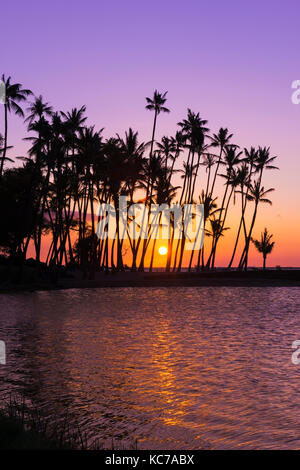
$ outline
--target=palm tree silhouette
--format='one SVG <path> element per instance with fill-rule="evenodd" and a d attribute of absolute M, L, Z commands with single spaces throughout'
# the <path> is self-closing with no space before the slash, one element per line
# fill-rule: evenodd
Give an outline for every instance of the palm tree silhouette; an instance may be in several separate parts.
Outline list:
<path fill-rule="evenodd" d="M 162 167 L 158 173 L 157 176 L 154 189 L 155 191 L 155 203 L 159 206 L 165 204 L 170 207 L 172 200 L 175 198 L 177 187 L 175 189 L 170 183 L 167 174 L 169 170 L 164 167 Z M 156 225 L 155 237 L 153 241 L 151 258 L 150 263 L 150 272 L 152 271 L 154 258 L 155 249 L 159 227 L 162 223 L 162 215 L 160 212 L 158 218 Z M 170 240 L 170 233 L 168 240 Z M 149 237 L 148 244 L 150 240 Z"/>
<path fill-rule="evenodd" d="M 242 212 L 238 229 L 235 243 L 233 251 L 232 256 L 229 263 L 228 268 L 231 268 L 236 252 L 239 240 L 240 233 L 243 223 L 245 235 L 245 241 L 246 239 L 246 233 L 245 216 L 244 218 L 246 208 L 248 191 L 249 191 L 249 187 L 251 179 L 252 169 L 251 165 L 249 169 L 248 162 L 244 158 L 242 165 L 238 171 L 238 185 L 240 189 L 234 192 L 241 194 L 241 208 Z M 247 153 L 246 149 L 245 150 Z M 245 190 L 246 187 L 246 192 Z"/>
<path fill-rule="evenodd" d="M 195 113 L 188 108 L 187 114 L 187 118 L 180 122 L 178 124 L 185 138 L 186 143 L 185 145 L 189 148 L 188 157 L 185 166 L 186 171 L 184 175 L 184 180 L 180 200 L 180 204 L 183 202 L 188 204 L 192 203 L 194 194 L 196 181 L 200 164 L 201 157 L 207 149 L 209 147 L 205 143 L 205 139 L 209 130 L 206 126 L 207 124 L 207 120 L 201 118 L 199 113 Z M 180 272 L 182 263 L 185 244 L 185 237 L 183 232 L 182 237 L 177 244 L 175 256 L 175 264 L 176 264 L 179 245 L 180 245 L 180 251 L 179 260 L 177 268 Z M 197 156 L 197 164 L 194 163 L 195 153 Z"/>
<path fill-rule="evenodd" d="M 154 111 L 154 118 L 152 134 L 151 142 L 150 155 L 150 159 L 152 158 L 153 148 L 155 136 L 157 117 L 161 112 L 169 113 L 171 111 L 163 105 L 165 104 L 165 103 L 167 99 L 166 96 L 168 92 L 163 93 L 159 93 L 156 89 L 153 94 L 153 98 L 146 97 L 146 100 L 148 104 L 146 105 L 146 109 L 153 111 Z"/>
<path fill-rule="evenodd" d="M 255 206 L 249 231 L 246 241 L 244 251 L 244 257 L 243 254 L 239 266 L 241 269 L 244 265 L 245 270 L 247 270 L 248 254 L 251 237 L 255 222 L 259 203 L 262 203 L 272 205 L 272 202 L 266 196 L 275 190 L 273 187 L 267 190 L 260 186 L 261 184 L 261 179 L 249 185 L 249 194 L 247 195 L 247 199 L 254 202 Z"/>
<path fill-rule="evenodd" d="M 65 131 L 65 137 L 70 143 L 70 147 L 72 151 L 72 155 L 74 159 L 75 149 L 76 134 L 85 122 L 87 118 L 84 114 L 85 114 L 87 108 L 83 105 L 80 109 L 74 108 L 70 112 L 64 113 L 66 112 L 61 111 L 61 115 L 64 119 Z"/>
<path fill-rule="evenodd" d="M 202 190 L 201 195 L 200 193 L 199 200 L 200 204 L 202 204 L 204 209 L 204 234 L 208 234 L 207 230 L 206 229 L 206 224 L 208 220 L 212 217 L 216 217 L 214 216 L 221 210 L 217 208 L 217 202 L 216 204 L 217 197 L 213 199 L 212 199 L 210 195 L 208 195 Z M 203 243 L 202 249 L 198 251 L 197 270 L 198 272 L 200 268 L 200 257 L 201 259 L 201 268 L 204 269 L 204 245 Z"/>
<path fill-rule="evenodd" d="M 271 253 L 274 247 L 275 243 L 274 241 L 271 242 L 273 235 L 268 233 L 268 232 L 267 228 L 265 228 L 263 233 L 262 231 L 260 240 L 253 239 L 251 236 L 251 240 L 253 244 L 254 244 L 256 248 L 263 256 L 263 268 L 265 271 L 266 267 L 266 261 L 267 255 Z"/>
<path fill-rule="evenodd" d="M 273 165 L 273 163 L 277 157 L 276 156 L 272 157 L 270 155 L 270 148 L 264 147 L 259 147 L 256 155 L 254 152 L 253 155 L 246 155 L 246 159 L 253 158 L 253 163 L 254 173 L 258 173 L 258 179 L 255 184 L 256 188 L 256 195 L 260 192 L 262 181 L 262 177 L 264 169 L 279 169 Z M 247 269 L 248 255 L 251 234 L 253 229 L 253 227 L 251 223 L 250 232 L 250 237 L 246 233 L 245 225 L 244 224 L 245 240 L 245 246 L 243 251 L 241 257 L 239 264 L 239 268 L 244 267 L 245 271 Z M 257 209 L 257 205 L 254 207 L 256 208 L 253 226 L 255 221 Z M 245 200 L 254 200 L 247 196 Z"/>
<path fill-rule="evenodd" d="M 221 176 L 226 179 L 225 185 L 225 189 L 220 209 L 219 216 L 219 224 L 215 224 L 215 227 L 219 226 L 221 229 L 222 225 L 221 220 L 223 216 L 223 225 L 224 225 L 229 205 L 233 192 L 233 186 L 235 187 L 237 183 L 237 180 L 235 171 L 235 167 L 241 163 L 241 158 L 242 152 L 238 150 L 238 146 L 232 144 L 225 146 L 224 152 L 224 160 L 223 165 L 226 165 L 226 174 Z M 210 269 L 211 261 L 213 266 L 214 265 L 216 250 L 218 242 L 220 237 L 217 234 L 213 237 L 211 251 L 208 259 L 206 264 L 206 268 Z M 231 186 L 231 190 L 227 200 L 228 191 Z"/>
<path fill-rule="evenodd" d="M 138 142 L 138 132 L 134 132 L 130 127 L 128 132 L 125 132 L 125 139 L 123 139 L 118 135 L 122 151 L 123 151 L 126 162 L 127 169 L 124 182 L 126 194 L 129 193 L 130 203 L 134 204 L 134 194 L 136 190 L 141 188 L 141 181 L 146 163 L 146 159 L 144 156 L 145 149 L 147 148 L 148 144 Z M 141 238 L 136 241 L 133 237 L 132 241 L 128 232 L 132 253 L 132 263 L 131 270 L 136 271 L 137 256 Z M 123 239 L 121 243 L 123 244 Z"/>
<path fill-rule="evenodd" d="M 12 111 L 17 115 L 24 118 L 24 112 L 19 103 L 26 101 L 27 97 L 32 94 L 31 90 L 27 89 L 23 89 L 21 83 L 11 83 L 11 79 L 10 75 L 6 80 L 4 73 L 2 76 L 2 80 L 5 85 L 5 89 L 6 97 L 4 105 L 4 124 L 5 128 L 4 133 L 4 150 L 1 159 L 0 174 L 0 178 L 2 177 L 4 162 L 6 158 L 7 145 L 8 127 L 8 112 Z"/>
<path fill-rule="evenodd" d="M 233 134 L 229 134 L 229 132 L 227 128 L 220 128 L 218 134 L 213 134 L 212 139 L 211 137 L 212 142 L 212 144 L 211 142 L 212 147 L 219 147 L 220 149 L 219 159 L 218 159 L 210 191 L 210 196 L 212 197 L 219 168 L 222 158 L 222 156 L 225 146 L 228 146 L 230 143 L 230 141 L 233 136 Z"/>
<path fill-rule="evenodd" d="M 35 99 L 33 103 L 32 102 L 26 111 L 30 113 L 25 120 L 25 122 L 29 122 L 30 125 L 37 117 L 40 121 L 42 117 L 51 117 L 53 113 L 53 109 L 47 102 L 43 102 L 43 98 L 41 94 L 39 97 L 35 97 Z"/>

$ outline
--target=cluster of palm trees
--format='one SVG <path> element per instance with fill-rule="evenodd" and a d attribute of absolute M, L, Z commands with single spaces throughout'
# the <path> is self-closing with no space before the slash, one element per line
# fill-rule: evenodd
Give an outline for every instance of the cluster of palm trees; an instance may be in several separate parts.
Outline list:
<path fill-rule="evenodd" d="M 226 224 L 231 208 L 238 198 L 240 202 L 240 217 L 236 232 L 232 237 L 232 251 L 229 255 L 228 268 L 234 266 L 247 270 L 250 245 L 260 204 L 271 204 L 269 197 L 274 188 L 266 189 L 263 185 L 264 171 L 276 168 L 268 147 L 261 147 L 242 150 L 232 142 L 233 136 L 226 128 L 222 128 L 215 134 L 210 134 L 206 120 L 188 108 L 187 117 L 181 121 L 174 136 L 165 136 L 159 141 L 155 140 L 160 113 L 170 113 L 166 106 L 167 94 L 155 91 L 152 98 L 146 98 L 146 109 L 154 113 L 151 141 L 144 143 L 138 141 L 138 133 L 129 128 L 124 137 L 118 135 L 104 140 L 103 130 L 86 126 L 86 107 L 75 108 L 68 112 L 55 112 L 41 96 L 33 98 L 26 108 L 26 117 L 22 106 L 32 95 L 31 91 L 3 76 L 6 87 L 6 101 L 4 105 L 4 131 L 1 143 L 0 189 L 2 206 L 18 212 L 18 224 L 8 221 L 0 235 L 0 248 L 16 260 L 26 260 L 29 247 L 33 247 L 37 264 L 43 260 L 50 266 L 59 267 L 66 265 L 80 268 L 84 274 L 93 277 L 96 271 L 154 269 L 156 256 L 156 242 L 149 218 L 147 238 L 128 238 L 126 242 L 120 236 L 118 224 L 119 196 L 126 195 L 130 204 L 142 201 L 150 209 L 152 204 L 175 203 L 183 204 L 202 203 L 204 208 L 205 242 L 201 250 L 186 252 L 184 232 L 180 240 L 174 237 L 174 221 L 171 217 L 171 231 L 165 265 L 166 271 L 180 271 L 184 265 L 197 270 L 214 269 L 220 240 L 229 229 Z M 14 113 L 25 119 L 30 135 L 26 138 L 30 143 L 29 155 L 23 158 L 23 166 L 4 168 L 8 159 L 8 113 Z M 116 214 L 116 239 L 100 240 L 96 234 L 99 217 L 95 210 L 96 205 L 102 203 L 113 204 Z M 223 181 L 222 194 L 216 195 L 216 180 Z M 179 172 L 183 184 L 175 186 L 173 181 L 179 179 Z M 47 255 L 40 258 L 45 252 L 41 245 L 47 245 Z"/>

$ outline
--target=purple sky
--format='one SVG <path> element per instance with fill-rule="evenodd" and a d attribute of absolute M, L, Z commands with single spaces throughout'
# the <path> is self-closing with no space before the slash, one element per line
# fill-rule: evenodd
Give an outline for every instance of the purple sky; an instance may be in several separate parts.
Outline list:
<path fill-rule="evenodd" d="M 55 1 L 48 2 L 34 1 L 13 1 L 1 6 L 1 36 L 6 48 L 1 47 L 1 71 L 32 90 L 36 95 L 40 94 L 58 110 L 66 110 L 86 104 L 90 124 L 95 124 L 97 128 L 105 127 L 106 138 L 117 132 L 121 134 L 130 126 L 139 131 L 141 140 L 150 140 L 153 115 L 145 110 L 145 96 L 150 96 L 156 87 L 159 91 L 168 90 L 168 103 L 171 113 L 159 117 L 158 136 L 174 133 L 177 122 L 185 116 L 187 106 L 198 112 L 209 121 L 209 126 L 215 133 L 220 126 L 227 127 L 235 134 L 235 142 L 242 146 L 259 145 L 271 146 L 273 153 L 279 155 L 280 172 L 269 173 L 265 182 L 266 187 L 275 186 L 274 207 L 261 211 L 262 223 L 268 218 L 268 224 L 280 246 L 273 261 L 281 264 L 300 264 L 299 240 L 300 236 L 299 195 L 300 161 L 300 107 L 291 103 L 291 82 L 300 78 L 300 1 L 204 1 L 199 0 L 105 1 Z M 26 130 L 20 119 L 12 118 L 9 124 L 9 143 L 16 145 L 12 155 L 24 152 L 27 146 L 22 140 Z M 290 253 L 286 263 L 280 257 L 280 251 L 286 255 L 288 248 Z"/>

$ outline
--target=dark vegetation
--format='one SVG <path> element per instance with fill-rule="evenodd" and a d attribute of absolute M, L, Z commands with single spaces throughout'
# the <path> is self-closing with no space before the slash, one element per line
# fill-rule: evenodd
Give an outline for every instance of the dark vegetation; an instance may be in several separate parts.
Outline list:
<path fill-rule="evenodd" d="M 121 441 L 115 440 L 111 440 L 109 444 L 103 442 L 99 439 L 89 441 L 85 433 L 82 432 L 79 425 L 74 425 L 74 421 L 66 414 L 64 419 L 58 424 L 43 416 L 38 409 L 26 406 L 25 400 L 13 398 L 0 410 L 0 450 L 104 450 L 123 450 L 124 447 Z M 126 446 L 128 450 L 137 450 L 137 441 L 133 439 L 131 444 Z"/>

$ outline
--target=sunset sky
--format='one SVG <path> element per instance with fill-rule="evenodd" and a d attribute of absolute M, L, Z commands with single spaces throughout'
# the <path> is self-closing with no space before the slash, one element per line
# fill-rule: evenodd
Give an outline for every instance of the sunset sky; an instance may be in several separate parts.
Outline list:
<path fill-rule="evenodd" d="M 273 233 L 276 244 L 269 265 L 300 266 L 300 213 L 298 207 L 300 192 L 300 107 L 291 103 L 292 82 L 300 77 L 300 1 L 203 1 L 199 0 L 105 1 L 40 1 L 9 1 L 1 6 L 1 72 L 30 89 L 37 95 L 41 94 L 57 110 L 69 110 L 73 107 L 87 106 L 88 125 L 95 125 L 96 129 L 104 128 L 105 138 L 117 133 L 122 134 L 130 126 L 139 131 L 140 141 L 148 141 L 151 137 L 153 114 L 145 110 L 145 96 L 152 96 L 154 89 L 167 92 L 170 114 L 159 115 L 157 137 L 174 134 L 177 122 L 184 118 L 188 107 L 208 120 L 210 129 L 216 133 L 220 127 L 227 127 L 234 135 L 233 141 L 242 147 L 259 146 L 270 146 L 272 155 L 278 155 L 277 165 L 281 171 L 270 171 L 265 174 L 264 188 L 274 187 L 277 191 L 272 195 L 273 207 L 260 207 L 254 233 L 257 238 L 265 226 Z M 26 154 L 27 143 L 21 140 L 25 135 L 26 127 L 20 118 L 11 117 L 9 121 L 8 145 L 14 145 L 10 157 Z M 226 248 L 233 245 L 235 226 L 220 247 L 219 265 L 227 262 Z M 252 247 L 249 264 L 260 264 L 261 260 Z M 2 133 L 3 111 L 0 116 Z"/>

